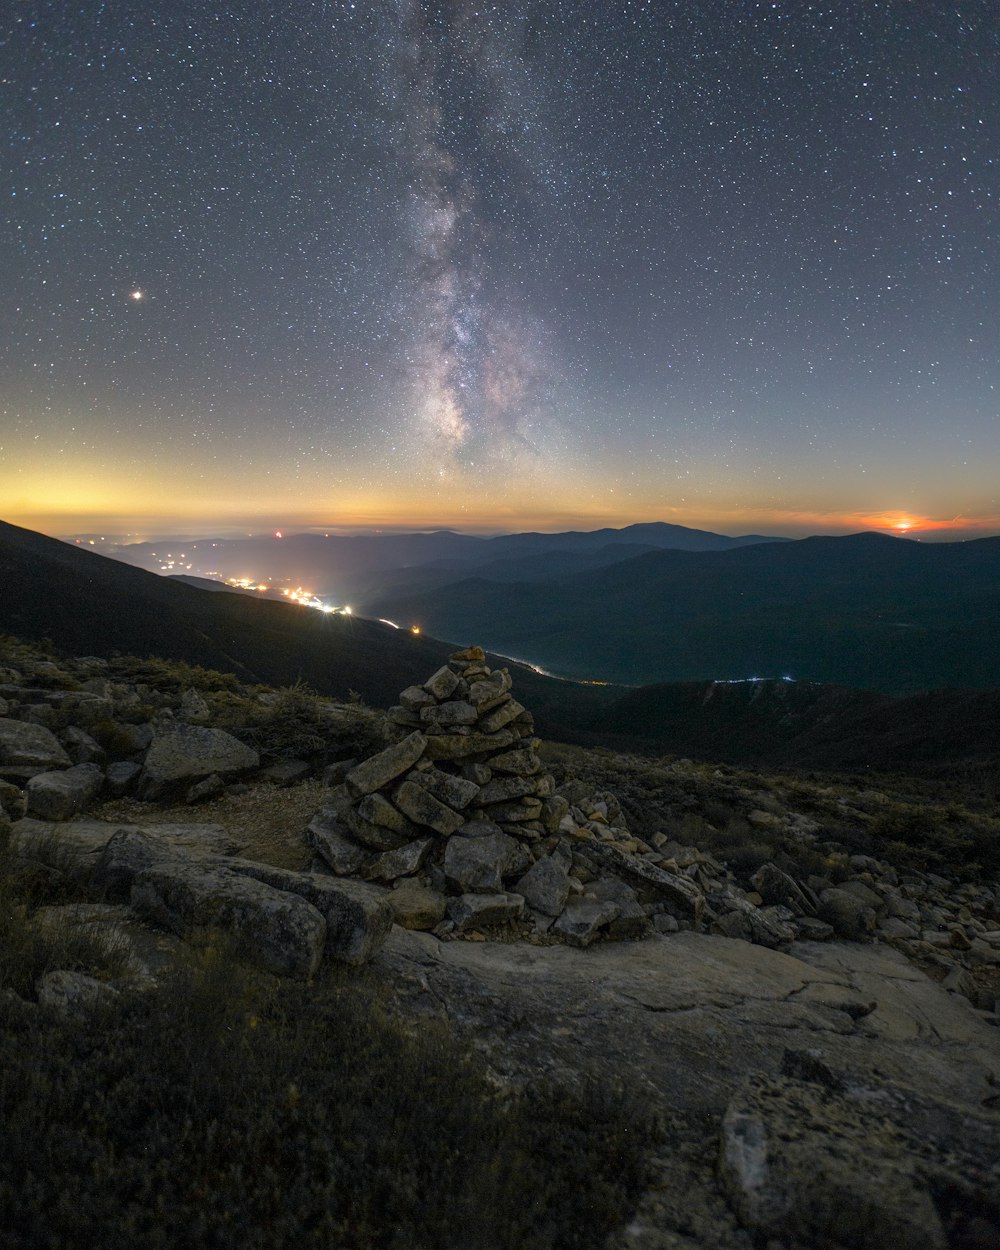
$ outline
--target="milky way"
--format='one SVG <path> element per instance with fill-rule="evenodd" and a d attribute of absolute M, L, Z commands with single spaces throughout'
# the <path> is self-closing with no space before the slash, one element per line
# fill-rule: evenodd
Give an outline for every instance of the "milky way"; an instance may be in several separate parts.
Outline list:
<path fill-rule="evenodd" d="M 154 0 L 138 3 L 18 6 L 0 28 L 0 93 L 5 115 L 0 220 L 0 513 L 66 532 L 94 517 L 349 525 L 418 522 L 510 528 L 665 519 L 729 530 L 798 532 L 886 523 L 1000 529 L 1000 413 L 999 32 L 993 0 L 962 3 L 623 2 L 478 4 L 465 0 L 253 4 Z"/>

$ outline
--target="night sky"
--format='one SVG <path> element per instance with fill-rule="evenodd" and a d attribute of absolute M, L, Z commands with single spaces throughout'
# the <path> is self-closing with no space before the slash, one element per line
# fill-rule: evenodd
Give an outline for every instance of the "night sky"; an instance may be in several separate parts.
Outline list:
<path fill-rule="evenodd" d="M 59 2 L 7 5 L 0 48 L 3 130 L 0 230 L 0 517 L 58 534 L 105 527 L 141 534 L 281 527 L 446 526 L 480 530 L 555 529 L 664 519 L 723 531 L 797 534 L 894 527 L 947 535 L 1000 532 L 1000 144 L 1000 23 L 995 2 L 789 2 L 474 3 L 470 1 L 244 4 Z"/>

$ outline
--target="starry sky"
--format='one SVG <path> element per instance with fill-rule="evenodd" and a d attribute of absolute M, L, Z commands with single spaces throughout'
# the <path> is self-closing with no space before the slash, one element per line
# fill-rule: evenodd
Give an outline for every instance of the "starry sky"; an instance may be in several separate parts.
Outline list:
<path fill-rule="evenodd" d="M 941 538 L 1000 532 L 1000 25 L 995 0 L 839 0 L 829 3 L 740 0 L 509 0 L 293 0 L 277 5 L 171 0 L 17 1 L 0 20 L 0 517 L 57 534 L 107 528 L 142 536 L 282 527 L 450 526 L 475 531 L 583 528 L 659 519 L 723 531 L 798 534 L 882 528 Z"/>

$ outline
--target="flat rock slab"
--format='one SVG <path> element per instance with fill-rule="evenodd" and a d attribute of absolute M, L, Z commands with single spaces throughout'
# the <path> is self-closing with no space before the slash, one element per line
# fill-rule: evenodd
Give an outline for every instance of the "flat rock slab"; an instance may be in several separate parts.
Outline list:
<path fill-rule="evenodd" d="M 572 1083 L 586 1076 L 630 1086 L 668 1124 L 668 1139 L 657 1165 L 658 1178 L 629 1228 L 614 1245 L 619 1250 L 747 1250 L 746 1211 L 741 1215 L 716 1166 L 726 1111 L 751 1077 L 779 1075 L 788 1050 L 816 1054 L 818 1063 L 843 1076 L 849 1090 L 931 1142 L 962 1157 L 970 1185 L 987 1185 L 1000 1148 L 1000 1117 L 988 1100 L 994 1096 L 993 1074 L 1000 1071 L 1000 1033 L 983 1022 L 965 1000 L 948 994 L 888 947 L 803 942 L 786 954 L 740 941 L 690 932 L 633 943 L 598 943 L 583 952 L 568 947 L 449 942 L 395 928 L 374 966 L 385 968 L 407 1010 L 445 1015 L 487 1053 L 498 1074 L 516 1083 L 546 1073 Z M 908 1159 L 900 1157 L 901 1174 L 910 1175 Z M 821 1134 L 810 1145 L 822 1154 Z"/>
<path fill-rule="evenodd" d="M 57 867 L 73 876 L 86 877 L 115 833 L 121 830 L 146 834 L 163 846 L 198 855 L 225 854 L 234 850 L 234 845 L 222 826 L 214 823 L 158 823 L 142 825 L 85 820 L 56 822 L 24 817 L 12 826 L 12 848 L 17 854 Z"/>

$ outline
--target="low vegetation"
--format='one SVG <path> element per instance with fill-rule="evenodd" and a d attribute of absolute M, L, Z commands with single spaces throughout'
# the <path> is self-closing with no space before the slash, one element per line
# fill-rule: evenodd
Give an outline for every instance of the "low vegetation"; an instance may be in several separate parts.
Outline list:
<path fill-rule="evenodd" d="M 235 950 L 216 944 L 187 950 L 153 988 L 130 991 L 93 1009 L 86 1020 L 58 1015 L 31 1001 L 38 976 L 55 968 L 72 968 L 106 979 L 121 973 L 123 954 L 79 928 L 40 923 L 38 905 L 68 898 L 67 891 L 24 871 L 5 853 L 0 878 L 0 1207 L 5 1212 L 0 1247 L 100 1247 L 141 1244 L 151 1247 L 343 1247 L 430 1250 L 558 1250 L 594 1246 L 626 1219 L 644 1185 L 656 1130 L 627 1095 L 604 1086 L 569 1090 L 543 1084 L 505 1090 L 442 1022 L 401 1022 L 374 974 L 328 972 L 311 984 L 281 982 L 248 968 Z"/>

